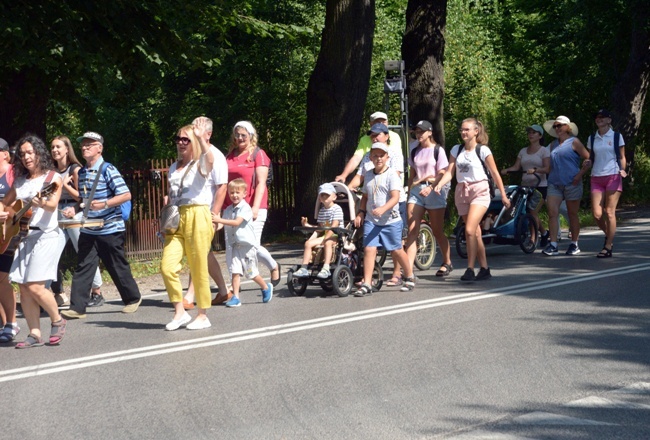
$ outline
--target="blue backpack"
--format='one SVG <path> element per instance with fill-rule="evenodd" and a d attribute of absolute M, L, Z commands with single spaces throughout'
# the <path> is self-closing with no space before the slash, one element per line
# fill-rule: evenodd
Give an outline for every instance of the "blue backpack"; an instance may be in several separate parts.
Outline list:
<path fill-rule="evenodd" d="M 119 206 L 121 211 L 121 214 L 123 221 L 128 221 L 130 217 L 132 206 L 132 204 L 130 200 L 123 203 Z M 110 164 L 106 162 L 103 162 L 102 167 L 102 173 L 106 182 L 108 182 L 108 178 L 106 172 L 107 169 Z"/>

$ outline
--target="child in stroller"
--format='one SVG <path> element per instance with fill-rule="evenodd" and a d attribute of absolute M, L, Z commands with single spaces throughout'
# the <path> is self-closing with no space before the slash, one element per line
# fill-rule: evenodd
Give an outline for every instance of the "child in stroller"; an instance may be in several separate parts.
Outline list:
<path fill-rule="evenodd" d="M 334 203 L 336 199 L 336 191 L 333 185 L 329 183 L 325 183 L 319 187 L 319 199 L 321 206 L 318 212 L 317 219 L 318 227 L 328 229 L 314 231 L 310 238 L 305 241 L 302 265 L 298 270 L 293 273 L 293 276 L 298 278 L 309 277 L 310 273 L 307 268 L 311 259 L 313 250 L 318 246 L 323 246 L 323 266 L 316 276 L 318 279 L 326 279 L 331 276 L 330 269 L 330 264 L 337 241 L 336 233 L 330 228 L 338 228 L 342 223 L 344 219 L 342 207 Z M 310 225 L 306 217 L 301 217 L 301 223 L 303 227 L 316 228 L 316 226 Z"/>
<path fill-rule="evenodd" d="M 302 295 L 310 284 L 318 285 L 327 292 L 335 291 L 339 296 L 347 296 L 355 286 L 355 281 L 360 281 L 363 275 L 362 260 L 363 262 L 363 249 L 355 244 L 357 231 L 353 223 L 356 212 L 356 199 L 345 184 L 337 182 L 331 182 L 320 185 L 313 216 L 317 219 L 318 226 L 310 225 L 305 217 L 301 220 L 302 225 L 293 229 L 310 236 L 305 243 L 302 264 L 289 269 L 287 275 L 288 290 L 295 295 Z M 372 290 L 379 290 L 383 282 L 383 273 L 379 265 L 375 264 L 372 280 Z M 331 224 L 327 226 L 328 220 L 322 221 L 321 213 L 328 209 L 341 212 L 342 216 L 334 215 Z"/>

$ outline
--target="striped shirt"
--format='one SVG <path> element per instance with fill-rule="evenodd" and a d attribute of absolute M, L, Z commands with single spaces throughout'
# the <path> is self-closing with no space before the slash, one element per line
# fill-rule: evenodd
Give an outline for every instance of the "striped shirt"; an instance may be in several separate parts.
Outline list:
<path fill-rule="evenodd" d="M 341 206 L 334 204 L 329 208 L 326 208 L 323 206 L 319 209 L 317 221 L 319 226 L 324 227 L 330 227 L 336 219 L 339 221 L 339 227 L 343 227 L 342 224 L 344 220 L 343 212 Z"/>
<path fill-rule="evenodd" d="M 107 235 L 119 232 L 125 231 L 125 225 L 122 218 L 120 205 L 99 210 L 88 210 L 88 219 L 96 219 L 100 218 L 104 220 L 104 227 L 86 227 L 82 228 L 82 232 L 94 235 Z M 96 190 L 93 199 L 103 201 L 107 200 L 117 195 L 129 193 L 130 191 L 119 171 L 113 165 L 108 164 L 105 173 L 100 175 Z M 104 161 L 102 157 L 89 170 L 86 165 L 79 170 L 79 191 L 84 203 L 91 203 L 87 200 L 92 189 L 97 174 L 100 170 Z"/>

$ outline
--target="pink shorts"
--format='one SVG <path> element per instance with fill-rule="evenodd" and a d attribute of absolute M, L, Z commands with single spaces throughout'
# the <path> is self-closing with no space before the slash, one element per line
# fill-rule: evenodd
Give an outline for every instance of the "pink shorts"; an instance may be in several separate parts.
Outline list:
<path fill-rule="evenodd" d="M 461 216 L 468 214 L 470 205 L 475 204 L 488 208 L 490 204 L 491 198 L 490 199 L 489 185 L 487 181 L 478 181 L 480 182 L 464 183 L 460 183 L 456 186 L 455 193 L 455 204 L 457 208 L 457 212 Z"/>
<path fill-rule="evenodd" d="M 620 174 L 613 174 L 615 175 L 599 176 L 592 176 L 590 181 L 591 185 L 591 193 L 603 193 L 607 191 L 617 191 L 622 192 L 622 178 Z"/>

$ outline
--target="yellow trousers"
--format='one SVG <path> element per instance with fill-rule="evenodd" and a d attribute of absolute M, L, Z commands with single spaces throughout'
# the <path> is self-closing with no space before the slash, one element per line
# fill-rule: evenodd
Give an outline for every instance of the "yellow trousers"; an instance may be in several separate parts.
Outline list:
<path fill-rule="evenodd" d="M 182 257 L 186 256 L 194 286 L 195 298 L 198 308 L 207 309 L 211 307 L 211 296 L 207 258 L 210 249 L 214 231 L 209 207 L 205 205 L 185 205 L 180 207 L 180 221 L 178 231 L 170 236 L 166 234 L 161 265 L 161 272 L 170 301 L 174 303 L 182 301 L 183 297 L 180 275 L 182 268 Z"/>

